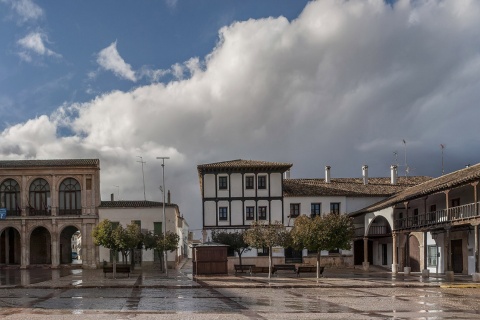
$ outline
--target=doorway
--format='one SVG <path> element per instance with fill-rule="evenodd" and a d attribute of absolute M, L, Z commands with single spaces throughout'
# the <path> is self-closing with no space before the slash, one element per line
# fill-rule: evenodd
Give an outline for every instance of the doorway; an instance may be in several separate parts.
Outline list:
<path fill-rule="evenodd" d="M 456 240 L 451 240 L 451 248 L 452 256 L 451 254 L 452 259 L 451 263 L 454 273 L 463 273 L 463 259 L 462 240 L 460 239 Z"/>

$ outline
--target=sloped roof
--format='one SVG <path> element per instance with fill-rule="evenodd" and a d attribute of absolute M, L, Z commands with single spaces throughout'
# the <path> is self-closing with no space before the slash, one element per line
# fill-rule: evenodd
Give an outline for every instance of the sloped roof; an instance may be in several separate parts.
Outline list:
<path fill-rule="evenodd" d="M 120 200 L 118 201 L 101 201 L 99 208 L 138 208 L 159 207 L 163 207 L 163 202 L 147 201 L 125 200 Z M 173 203 L 168 204 L 168 203 L 164 206 L 169 207 L 179 207 L 175 204 L 171 204 Z"/>
<path fill-rule="evenodd" d="M 48 159 L 46 160 L 0 160 L 0 168 L 17 168 L 40 167 L 72 167 L 99 166 L 100 162 L 99 159 Z"/>
<path fill-rule="evenodd" d="M 395 205 L 395 204 L 415 199 L 424 196 L 443 191 L 476 181 L 480 180 L 480 163 L 475 165 L 453 172 L 406 189 L 388 198 L 361 210 L 349 214 L 354 216 L 359 214 L 371 212 L 383 209 L 387 207 Z"/>
<path fill-rule="evenodd" d="M 198 165 L 197 168 L 200 175 L 202 172 L 215 171 L 228 171 L 237 170 L 241 171 L 248 170 L 252 172 L 256 170 L 269 171 L 277 171 L 284 172 L 292 167 L 292 163 L 270 162 L 264 161 L 250 160 L 236 159 L 238 160 L 233 160 L 214 163 Z"/>
<path fill-rule="evenodd" d="M 363 178 L 331 178 L 329 184 L 323 179 L 284 179 L 283 192 L 285 197 L 329 196 L 371 197 L 381 196 L 384 197 L 390 196 L 407 188 L 413 186 L 431 179 L 430 177 L 420 176 L 413 176 L 411 177 L 397 177 L 397 184 L 392 185 L 390 178 L 386 178 L 382 177 L 378 178 L 373 177 L 368 179 L 368 184 L 364 185 Z"/>

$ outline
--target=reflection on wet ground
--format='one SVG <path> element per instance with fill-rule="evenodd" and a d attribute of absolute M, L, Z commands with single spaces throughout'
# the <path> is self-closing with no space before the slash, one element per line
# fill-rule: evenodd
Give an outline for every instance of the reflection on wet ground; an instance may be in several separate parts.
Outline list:
<path fill-rule="evenodd" d="M 28 285 L 42 282 L 51 280 L 55 280 L 65 276 L 70 275 L 81 272 L 81 269 L 54 269 L 33 268 L 29 269 L 0 269 L 0 285 L 5 286 L 28 286 Z"/>

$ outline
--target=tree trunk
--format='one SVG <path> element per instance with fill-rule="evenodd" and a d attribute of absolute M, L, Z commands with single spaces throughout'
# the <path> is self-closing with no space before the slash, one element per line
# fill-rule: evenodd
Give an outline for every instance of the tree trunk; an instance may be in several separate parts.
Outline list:
<path fill-rule="evenodd" d="M 242 254 L 240 251 L 237 251 L 237 253 L 239 257 L 239 263 L 241 267 L 242 265 L 242 256 L 241 258 Z"/>
<path fill-rule="evenodd" d="M 115 280 L 116 276 L 116 266 L 117 254 L 118 256 L 117 250 L 114 250 L 113 263 L 113 277 Z"/>
<path fill-rule="evenodd" d="M 316 274 L 317 276 L 317 280 L 320 276 L 320 264 L 321 250 L 318 250 L 317 253 L 317 258 L 316 262 L 317 266 L 317 270 Z"/>
<path fill-rule="evenodd" d="M 272 268 L 272 247 L 269 247 L 269 271 L 268 276 L 269 280 L 271 278 Z"/>

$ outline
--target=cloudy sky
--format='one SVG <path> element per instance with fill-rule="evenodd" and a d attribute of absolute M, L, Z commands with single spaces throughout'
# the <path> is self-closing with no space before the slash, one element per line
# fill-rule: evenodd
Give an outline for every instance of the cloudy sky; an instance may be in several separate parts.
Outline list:
<path fill-rule="evenodd" d="M 112 192 L 124 200 L 143 200 L 142 170 L 139 155 L 144 161 L 147 200 L 160 200 L 161 166 L 156 157 L 167 156 L 165 182 L 192 229 L 201 229 L 201 203 L 196 165 L 240 158 L 293 163 L 292 177 L 323 177 L 325 164 L 332 166 L 332 177 L 360 177 L 362 165 L 368 164 L 370 176 L 388 176 L 391 163 L 405 164 L 405 154 L 411 175 L 439 176 L 442 171 L 442 143 L 444 148 L 445 173 L 479 162 L 480 138 L 480 2 L 475 0 L 402 0 L 385 2 L 381 0 L 330 0 L 308 1 L 295 0 L 233 1 L 228 0 L 102 1 L 85 0 L 63 1 L 0 0 L 0 159 L 100 158 L 102 199 L 108 200 Z"/>

